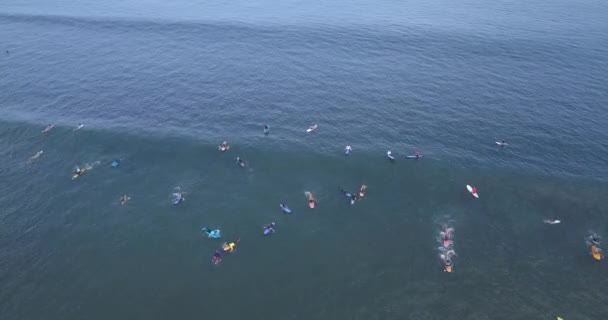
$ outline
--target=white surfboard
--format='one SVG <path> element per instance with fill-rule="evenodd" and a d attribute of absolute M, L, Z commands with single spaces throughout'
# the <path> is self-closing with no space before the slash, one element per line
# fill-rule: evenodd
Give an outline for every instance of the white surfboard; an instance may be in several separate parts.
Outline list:
<path fill-rule="evenodd" d="M 477 193 L 473 193 L 473 191 L 472 193 L 473 189 L 470 185 L 466 185 L 467 190 L 476 198 L 480 198 L 479 197 Z"/>
<path fill-rule="evenodd" d="M 306 132 L 311 132 L 315 130 L 318 126 L 316 124 L 314 125 L 313 125 L 306 130 Z"/>
<path fill-rule="evenodd" d="M 559 220 L 544 220 L 543 222 L 547 224 L 558 224 L 562 222 Z"/>
<path fill-rule="evenodd" d="M 496 144 L 500 146 L 507 146 L 510 145 L 506 142 L 502 143 L 504 142 L 500 142 L 496 141 Z"/>

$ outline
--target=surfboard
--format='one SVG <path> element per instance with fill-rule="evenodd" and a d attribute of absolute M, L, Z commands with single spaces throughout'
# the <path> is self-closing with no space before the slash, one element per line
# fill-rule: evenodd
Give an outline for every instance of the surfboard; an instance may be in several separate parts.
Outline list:
<path fill-rule="evenodd" d="M 264 235 L 268 235 L 272 233 L 273 231 L 273 229 L 269 228 L 265 228 L 263 233 Z"/>
<path fill-rule="evenodd" d="M 543 222 L 547 224 L 557 224 L 561 223 L 561 220 L 544 220 Z"/>
<path fill-rule="evenodd" d="M 466 186 L 468 191 L 476 198 L 479 198 L 478 194 L 476 193 L 471 192 L 473 191 L 473 188 L 469 185 Z"/>
<path fill-rule="evenodd" d="M 314 195 L 313 197 L 312 193 L 307 191 L 308 192 L 305 192 L 306 197 L 307 195 L 309 206 L 312 210 L 315 206 Z M 313 199 L 312 200 L 312 201 L 309 200 Z"/>
<path fill-rule="evenodd" d="M 393 156 L 391 151 L 388 151 L 386 154 L 389 159 L 389 160 L 394 161 L 395 159 L 395 157 Z"/>
<path fill-rule="evenodd" d="M 598 248 L 594 246 L 592 246 L 591 249 L 592 256 L 595 260 L 600 261 L 602 258 L 601 254 Z"/>
<path fill-rule="evenodd" d="M 78 178 L 88 171 L 89 170 L 83 169 L 85 171 L 83 171 L 79 174 L 73 174 L 72 179 L 73 180 L 77 179 Z"/>
<path fill-rule="evenodd" d="M 315 130 L 318 126 L 316 124 L 312 126 L 307 129 L 306 132 L 310 133 L 311 132 Z"/>
<path fill-rule="evenodd" d="M 408 159 L 418 159 L 422 157 L 422 155 L 420 155 L 417 157 L 414 155 L 409 155 L 405 157 Z"/>
<path fill-rule="evenodd" d="M 506 143 L 496 141 L 496 144 L 500 146 L 508 146 L 509 144 L 505 142 Z"/>
<path fill-rule="evenodd" d="M 453 268 L 450 264 L 450 266 L 446 265 L 445 265 L 444 270 L 446 271 L 444 272 L 451 273 Z"/>
<path fill-rule="evenodd" d="M 225 147 L 220 145 L 219 147 L 218 145 L 218 150 L 222 151 L 223 152 L 224 152 L 230 149 L 230 147 L 229 146 L 225 146 Z"/>
<path fill-rule="evenodd" d="M 282 205 L 280 205 L 281 208 L 283 212 L 287 214 L 291 214 L 292 210 L 291 212 L 291 209 L 286 206 Z"/>
<path fill-rule="evenodd" d="M 182 196 L 177 197 L 173 200 L 173 204 L 176 205 L 177 205 L 184 201 L 185 199 L 182 194 Z"/>
<path fill-rule="evenodd" d="M 111 163 L 111 167 L 115 168 L 119 166 L 120 165 L 120 161 L 119 160 L 115 160 Z"/>
<path fill-rule="evenodd" d="M 362 185 L 360 189 L 359 195 L 361 199 L 362 198 L 366 195 L 365 194 L 367 186 L 363 185 Z"/>

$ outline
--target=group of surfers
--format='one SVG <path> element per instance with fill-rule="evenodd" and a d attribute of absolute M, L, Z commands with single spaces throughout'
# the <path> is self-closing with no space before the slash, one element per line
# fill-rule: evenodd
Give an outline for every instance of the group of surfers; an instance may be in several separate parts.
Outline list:
<path fill-rule="evenodd" d="M 213 255 L 211 260 L 213 264 L 219 264 L 222 260 L 223 256 L 221 255 L 224 253 L 232 253 L 236 248 L 236 247 L 240 241 L 240 239 L 238 239 L 234 241 L 229 243 L 224 243 L 221 248 L 222 249 L 217 249 Z"/>
<path fill-rule="evenodd" d="M 450 250 L 452 243 L 452 233 L 450 228 L 446 228 L 441 233 L 442 241 L 444 245 L 445 253 L 441 255 L 444 266 L 444 271 L 451 272 L 453 267 L 453 263 L 450 257 L 455 254 L 453 250 Z M 594 259 L 598 261 L 603 259 L 602 251 L 600 247 L 599 237 L 595 234 L 587 238 L 587 244 L 590 250 L 590 253 Z M 221 252 L 227 253 L 234 251 L 239 240 L 224 244 L 221 251 L 218 249 L 214 254 L 212 260 L 214 264 L 220 263 L 222 257 Z M 354 192 L 348 192 L 340 187 L 340 192 L 350 199 L 350 203 L 353 204 L 358 200 L 364 198 L 367 186 L 362 184 L 358 193 Z M 77 167 L 74 173 L 73 179 L 80 177 L 88 171 L 88 168 L 81 168 Z M 314 195 L 310 192 L 306 192 L 308 199 L 309 207 L 314 209 L 316 201 Z M 275 223 L 274 222 L 264 227 L 264 234 L 269 234 L 274 232 Z M 231 149 L 227 141 L 223 141 L 218 147 L 220 151 L 224 152 Z M 174 204 L 177 204 L 184 200 L 182 191 L 174 193 L 175 197 Z M 247 167 L 247 162 L 237 156 L 236 161 L 240 167 Z M 120 204 L 125 205 L 131 198 L 123 194 L 120 198 Z M 561 221 L 555 218 L 543 221 L 548 224 L 559 224 Z M 49 124 L 43 131 L 43 133 L 49 132 L 54 126 Z M 280 206 L 287 214 L 292 211 L 283 204 Z M 349 154 L 353 151 L 349 145 L 345 149 L 345 154 Z M 32 160 L 38 158 L 44 151 L 40 151 L 30 159 Z M 477 194 L 477 188 L 473 186 L 470 191 L 473 195 Z M 421 155 L 416 151 L 412 158 L 419 159 Z M 269 134 L 269 128 L 266 124 L 264 128 L 264 134 Z M 504 140 L 498 143 L 501 147 L 508 144 Z M 393 154 L 389 151 L 387 154 L 390 158 Z M 83 124 L 79 124 L 78 129 L 82 128 Z"/>

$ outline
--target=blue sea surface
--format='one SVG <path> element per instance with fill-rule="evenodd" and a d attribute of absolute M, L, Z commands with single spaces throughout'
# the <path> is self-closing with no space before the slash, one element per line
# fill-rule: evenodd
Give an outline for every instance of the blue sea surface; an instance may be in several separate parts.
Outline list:
<path fill-rule="evenodd" d="M 274 1 L 34 0 L 3 0 L 0 9 L 0 319 L 258 319 L 556 319 L 602 319 L 608 315 L 608 264 L 592 260 L 584 238 L 593 233 L 608 238 L 608 37 L 608 3 L 604 1 L 418 1 Z M 444 273 L 439 255 L 439 233 L 444 226 L 454 227 L 454 273 Z M 224 241 L 240 240 L 237 250 L 214 267 L 209 259 Z M 366 196 L 352 206 L 339 190 L 357 191 L 362 184 L 368 185 Z M 223 241 L 205 238 L 201 227 L 221 228 Z M 184 202 L 174 207 L 171 196 L 179 186 L 186 193 Z M 91 166 L 81 178 L 71 180 L 75 166 Z M 305 191 L 314 192 L 317 208 L 308 209 Z M 263 226 L 276 221 L 276 233 L 264 238 Z M 476 185 L 480 199 L 472 199 L 465 185 Z M 220 153 L 216 147 L 227 139 L 231 150 Z M 286 202 L 294 212 L 285 216 L 278 206 Z M 418 150 L 423 156 L 419 161 L 404 158 Z M 235 157 L 246 159 L 248 168 L 238 168 Z M 546 225 L 542 220 L 557 217 L 562 224 Z M 124 207 L 118 201 L 123 193 L 132 198 Z M 392 164 L 385 156 L 389 149 L 398 159 Z M 352 155 L 344 156 L 344 146 L 352 145 Z M 505 139 L 510 146 L 498 147 L 495 142 Z M 121 159 L 120 167 L 110 168 L 114 159 Z M 305 133 L 313 123 L 319 126 L 313 133 Z M 41 149 L 45 152 L 38 159 L 29 159 Z M 55 128 L 42 134 L 48 123 Z M 262 134 L 267 123 L 271 134 Z"/>

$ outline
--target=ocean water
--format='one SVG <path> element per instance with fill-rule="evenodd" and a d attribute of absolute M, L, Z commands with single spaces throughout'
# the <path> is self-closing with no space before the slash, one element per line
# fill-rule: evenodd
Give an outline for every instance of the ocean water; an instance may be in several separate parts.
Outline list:
<path fill-rule="evenodd" d="M 602 319 L 608 315 L 608 263 L 591 259 L 583 239 L 593 232 L 608 238 L 608 80 L 608 4 L 603 1 L 297 1 L 77 1 L 3 0 L 0 11 L 0 319 L 302 319 L 556 319 Z M 439 256 L 438 234 L 444 224 L 454 227 L 454 273 L 444 274 Z M 240 239 L 239 247 L 216 267 L 209 258 L 224 240 Z M 365 198 L 351 206 L 340 192 L 340 187 L 354 192 L 363 183 L 369 187 Z M 223 240 L 206 239 L 199 230 L 205 226 L 222 229 Z M 172 206 L 171 194 L 177 185 L 187 192 L 185 203 Z M 70 180 L 74 167 L 89 164 L 94 168 L 77 180 Z M 304 191 L 313 191 L 319 203 L 314 210 L 308 209 Z M 276 221 L 277 233 L 263 238 L 262 226 Z M 478 187 L 480 199 L 472 199 L 464 187 L 469 183 Z M 217 152 L 217 145 L 227 139 L 232 147 L 227 153 Z M 277 204 L 287 202 L 294 214 L 283 215 Z M 250 165 L 242 170 L 233 161 L 239 155 Z M 547 226 L 542 219 L 561 218 L 561 225 Z M 424 155 L 419 161 L 404 159 L 417 150 Z M 122 193 L 132 197 L 125 207 L 118 203 Z M 398 158 L 391 164 L 384 155 L 390 149 Z M 501 149 L 494 142 L 506 138 L 511 145 Z M 348 143 L 355 151 L 347 158 L 342 151 Z M 311 123 L 320 126 L 313 134 L 304 132 Z M 113 159 L 122 159 L 120 168 L 109 168 Z M 46 134 L 40 133 L 49 122 L 56 127 Z M 263 124 L 271 125 L 271 134 L 262 135 Z M 45 150 L 40 158 L 28 161 L 38 150 Z"/>

